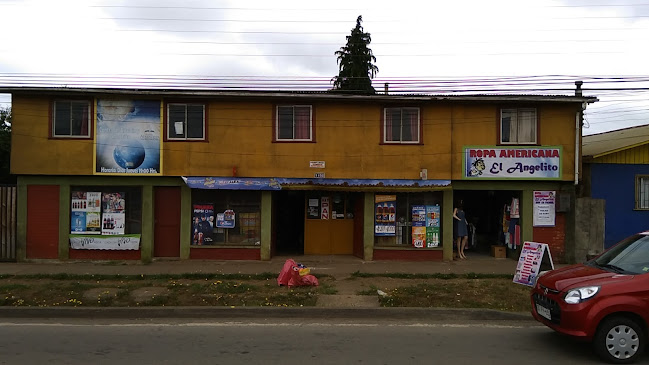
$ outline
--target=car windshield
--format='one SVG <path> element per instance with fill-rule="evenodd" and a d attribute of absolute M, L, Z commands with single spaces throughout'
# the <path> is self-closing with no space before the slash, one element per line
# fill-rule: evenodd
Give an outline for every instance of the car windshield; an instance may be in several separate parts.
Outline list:
<path fill-rule="evenodd" d="M 597 258 L 589 262 L 590 264 L 607 270 L 623 274 L 644 274 L 649 272 L 649 235 L 642 235 L 638 234 L 624 240 L 614 246 Z"/>

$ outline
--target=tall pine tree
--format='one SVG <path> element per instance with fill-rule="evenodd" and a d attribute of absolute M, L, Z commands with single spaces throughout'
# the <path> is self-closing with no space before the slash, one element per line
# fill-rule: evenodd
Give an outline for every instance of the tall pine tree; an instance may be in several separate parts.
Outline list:
<path fill-rule="evenodd" d="M 371 42 L 371 38 L 370 33 L 365 33 L 361 24 L 362 20 L 362 16 L 358 16 L 356 23 L 356 27 L 351 30 L 351 34 L 346 37 L 348 43 L 338 51 L 334 52 L 337 56 L 339 68 L 339 75 L 333 78 L 333 91 L 361 94 L 374 94 L 375 90 L 372 85 L 371 79 L 377 74 L 379 70 L 375 63 L 376 59 L 371 50 L 368 46 Z"/>

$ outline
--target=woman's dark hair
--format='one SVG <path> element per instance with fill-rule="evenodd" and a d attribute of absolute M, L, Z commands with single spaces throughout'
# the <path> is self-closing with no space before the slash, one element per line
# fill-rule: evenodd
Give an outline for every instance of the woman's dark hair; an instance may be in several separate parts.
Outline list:
<path fill-rule="evenodd" d="M 457 203 L 456 207 L 459 209 L 463 209 L 463 199 L 462 201 L 461 199 L 457 201 Z"/>

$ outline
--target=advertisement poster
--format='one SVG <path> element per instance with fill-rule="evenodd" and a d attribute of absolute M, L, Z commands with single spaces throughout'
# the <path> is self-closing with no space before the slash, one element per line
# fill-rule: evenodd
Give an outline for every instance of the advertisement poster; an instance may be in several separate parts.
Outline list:
<path fill-rule="evenodd" d="M 88 192 L 86 193 L 87 203 L 87 212 L 97 212 L 97 213 L 101 212 L 101 192 Z"/>
<path fill-rule="evenodd" d="M 396 195 L 375 195 L 375 236 L 396 236 Z"/>
<path fill-rule="evenodd" d="M 97 101 L 96 126 L 95 174 L 114 174 L 157 175 L 161 174 L 161 126 L 160 101 L 152 100 L 123 100 L 101 99 Z"/>
<path fill-rule="evenodd" d="M 308 203 L 307 216 L 308 219 L 319 219 L 320 215 L 320 200 L 318 199 L 308 199 Z"/>
<path fill-rule="evenodd" d="M 101 193 L 99 192 L 71 191 L 71 234 L 101 234 L 101 230 L 99 213 L 101 210 L 100 199 Z"/>
<path fill-rule="evenodd" d="M 422 226 L 416 226 L 418 227 L 413 226 L 412 229 L 412 245 L 417 248 L 421 248 L 425 247 L 426 237 L 426 227 Z"/>
<path fill-rule="evenodd" d="M 192 207 L 192 245 L 212 245 L 213 243 L 214 213 L 214 208 L 213 204 L 205 203 L 203 204 L 194 204 Z M 219 215 L 223 216 L 223 212 L 216 216 L 218 228 L 218 223 Z M 234 220 L 234 214 L 232 214 L 232 220 Z M 226 219 L 222 217 L 224 221 Z"/>
<path fill-rule="evenodd" d="M 426 206 L 420 205 L 413 205 L 411 209 L 412 235 L 412 244 L 414 247 L 421 248 L 425 247 L 426 239 Z"/>
<path fill-rule="evenodd" d="M 326 220 L 324 219 L 329 219 L 330 213 L 329 197 L 322 197 L 321 200 L 321 219 Z"/>
<path fill-rule="evenodd" d="M 555 206 L 556 196 L 555 191 L 534 191 L 533 220 L 533 227 L 555 227 Z"/>
<path fill-rule="evenodd" d="M 235 228 L 235 212 L 232 210 L 227 210 L 222 213 L 217 213 L 216 224 L 217 228 Z"/>
<path fill-rule="evenodd" d="M 85 233 L 86 231 L 86 212 L 80 211 L 72 211 L 71 214 L 71 233 L 75 234 L 78 233 Z"/>
<path fill-rule="evenodd" d="M 430 248 L 433 247 L 438 247 L 440 243 L 440 217 L 441 209 L 439 205 L 426 205 L 426 247 Z"/>
<path fill-rule="evenodd" d="M 542 263 L 544 268 L 550 270 L 554 269 L 552 260 L 548 245 L 544 243 L 529 242 L 525 242 L 521 250 L 514 277 L 512 282 L 528 286 L 534 286 L 539 273 L 542 268 Z"/>
<path fill-rule="evenodd" d="M 140 243 L 140 234 L 130 234 L 132 235 L 114 236 L 109 236 L 77 235 L 69 237 L 70 243 L 70 247 L 73 249 L 86 249 L 109 250 L 138 250 Z"/>
<path fill-rule="evenodd" d="M 474 147 L 464 147 L 464 179 L 541 179 L 548 180 L 561 178 L 561 147 L 510 148 Z"/>
<path fill-rule="evenodd" d="M 124 200 L 125 193 L 121 192 L 116 192 L 112 193 L 105 193 L 102 197 L 102 222 L 101 231 L 102 235 L 123 235 L 125 226 L 125 198 Z"/>
<path fill-rule="evenodd" d="M 101 235 L 123 235 L 125 226 L 125 213 L 103 213 L 102 226 Z"/>

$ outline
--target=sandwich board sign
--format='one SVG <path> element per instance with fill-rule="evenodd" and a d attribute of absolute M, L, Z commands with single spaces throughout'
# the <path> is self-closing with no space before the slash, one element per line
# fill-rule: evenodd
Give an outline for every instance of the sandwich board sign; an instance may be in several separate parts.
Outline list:
<path fill-rule="evenodd" d="M 540 272 L 547 270 L 553 270 L 554 268 L 548 244 L 543 243 L 531 242 L 528 241 L 523 244 L 513 280 L 514 283 L 530 286 L 534 286 Z"/>

